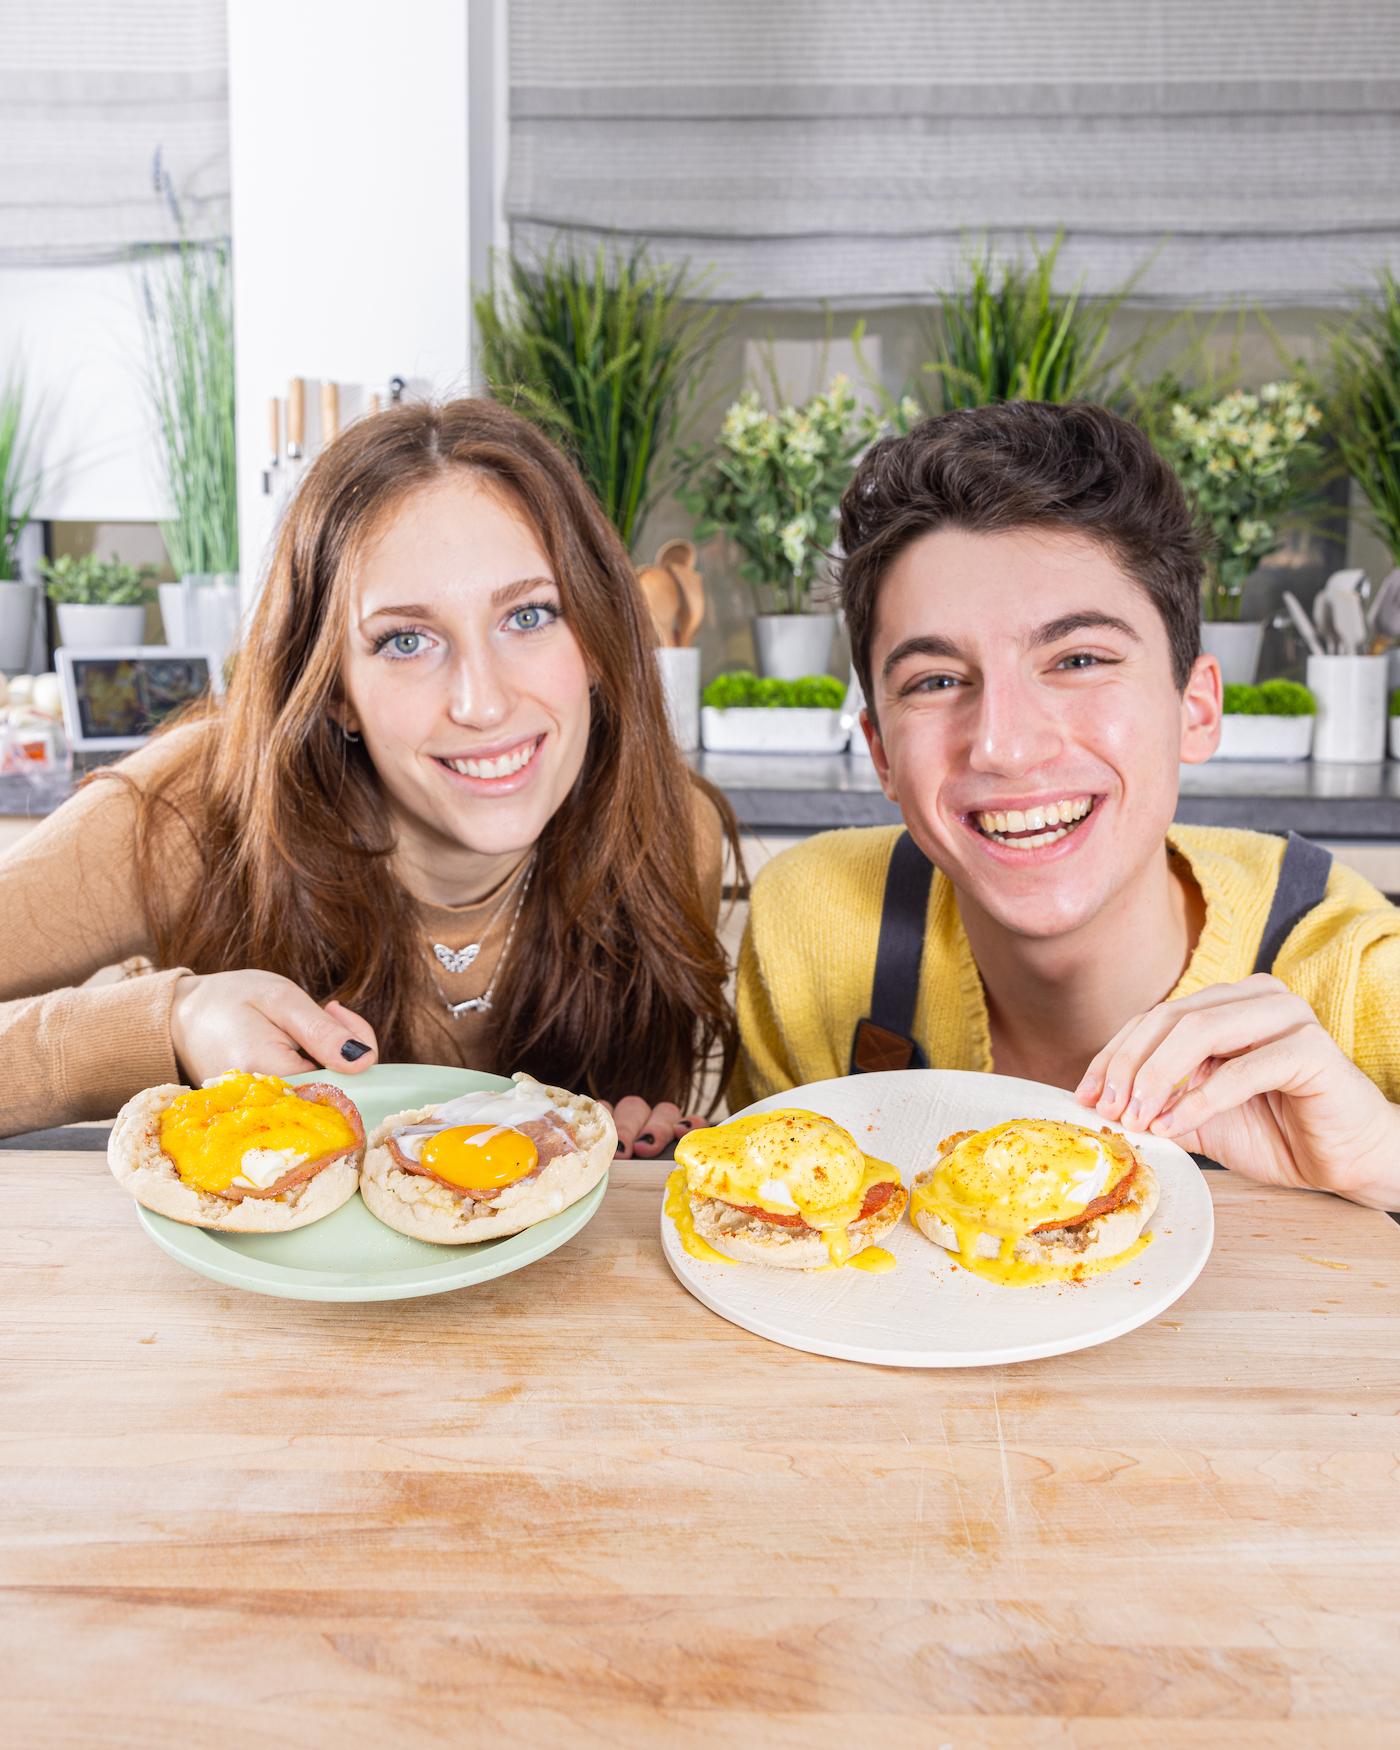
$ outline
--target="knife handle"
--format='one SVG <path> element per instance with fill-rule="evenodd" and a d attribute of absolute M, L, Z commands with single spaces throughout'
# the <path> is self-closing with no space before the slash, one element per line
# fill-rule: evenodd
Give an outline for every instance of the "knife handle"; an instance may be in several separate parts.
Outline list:
<path fill-rule="evenodd" d="M 320 391 L 321 421 L 321 439 L 323 447 L 334 441 L 339 431 L 339 398 L 338 383 L 323 380 Z"/>
<path fill-rule="evenodd" d="M 290 458 L 298 459 L 302 456 L 305 433 L 305 379 L 295 377 L 290 380 L 287 401 L 287 453 Z"/>
<path fill-rule="evenodd" d="M 279 397 L 271 397 L 268 406 L 268 426 L 269 448 L 268 453 L 274 464 L 281 456 L 281 403 Z"/>

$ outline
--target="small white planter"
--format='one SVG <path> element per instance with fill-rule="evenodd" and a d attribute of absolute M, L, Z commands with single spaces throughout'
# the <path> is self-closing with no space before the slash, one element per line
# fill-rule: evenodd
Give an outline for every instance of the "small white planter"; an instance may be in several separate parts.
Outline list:
<path fill-rule="evenodd" d="M 1318 712 L 1313 758 L 1323 762 L 1372 763 L 1385 758 L 1387 736 L 1386 707 L 1387 656 L 1383 655 L 1326 655 L 1308 657 L 1306 671 L 1307 686 L 1317 700 Z"/>
<path fill-rule="evenodd" d="M 1394 716 L 1389 719 L 1389 752 L 1392 759 L 1400 760 L 1400 716 Z"/>
<path fill-rule="evenodd" d="M 87 650 L 139 646 L 145 643 L 146 608 L 144 604 L 127 605 L 59 603 L 56 608 L 60 644 L 66 648 Z"/>
<path fill-rule="evenodd" d="M 701 712 L 702 745 L 710 751 L 785 753 L 838 753 L 845 749 L 850 730 L 839 709 L 787 707 L 746 707 L 720 708 L 705 706 Z"/>
<path fill-rule="evenodd" d="M 1226 760 L 1297 761 L 1307 759 L 1311 751 L 1314 726 L 1314 716 L 1227 715 L 1222 718 L 1220 743 L 1213 758 Z"/>
<path fill-rule="evenodd" d="M 656 654 L 667 712 L 677 743 L 683 751 L 694 751 L 700 744 L 700 651 L 693 647 L 660 647 Z"/>
<path fill-rule="evenodd" d="M 1265 628 L 1262 622 L 1203 621 L 1201 628 L 1202 650 L 1215 656 L 1220 666 L 1224 683 L 1253 684 L 1257 670 Z"/>
<path fill-rule="evenodd" d="M 760 672 L 767 678 L 793 680 L 827 674 L 837 622 L 835 613 L 809 614 L 762 614 L 754 616 L 754 636 Z"/>
<path fill-rule="evenodd" d="M 38 586 L 32 583 L 4 580 L 0 584 L 0 670 L 24 671 L 29 667 L 38 607 Z"/>

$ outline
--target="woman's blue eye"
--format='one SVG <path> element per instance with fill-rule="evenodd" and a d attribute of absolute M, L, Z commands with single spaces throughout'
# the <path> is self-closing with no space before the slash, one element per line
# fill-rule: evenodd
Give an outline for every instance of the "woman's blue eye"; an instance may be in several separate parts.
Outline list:
<path fill-rule="evenodd" d="M 423 634 L 415 632 L 403 632 L 392 635 L 386 645 L 396 657 L 410 657 L 417 654 L 422 646 Z"/>
<path fill-rule="evenodd" d="M 524 605 L 513 612 L 508 621 L 515 629 L 524 632 L 533 632 L 553 623 L 558 616 L 558 610 L 548 603 L 532 603 Z"/>

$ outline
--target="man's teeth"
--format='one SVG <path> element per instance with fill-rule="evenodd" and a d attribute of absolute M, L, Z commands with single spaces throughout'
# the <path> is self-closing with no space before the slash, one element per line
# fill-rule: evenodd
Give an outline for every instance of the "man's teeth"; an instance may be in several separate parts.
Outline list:
<path fill-rule="evenodd" d="M 1092 810 L 1093 798 L 1083 797 L 1031 808 L 1027 810 L 983 811 L 976 815 L 977 824 L 983 833 L 999 842 L 1012 843 L 1024 848 L 1033 848 L 1052 843 L 1065 836 Z"/>
<path fill-rule="evenodd" d="M 444 761 L 450 768 L 462 775 L 480 779 L 497 779 L 511 775 L 527 765 L 538 747 L 538 740 L 532 740 L 511 752 L 492 759 L 453 759 Z"/>

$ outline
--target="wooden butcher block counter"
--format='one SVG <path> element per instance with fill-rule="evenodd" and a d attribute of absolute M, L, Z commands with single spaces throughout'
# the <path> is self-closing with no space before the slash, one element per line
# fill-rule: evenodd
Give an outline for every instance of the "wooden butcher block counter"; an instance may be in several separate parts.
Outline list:
<path fill-rule="evenodd" d="M 60 1148 L 0 1152 L 0 1380 L 4 1738 L 15 1746 L 302 1746 L 405 1750 L 463 1744 L 674 1745 L 1395 1745 L 1400 1714 L 1400 1229 L 1383 1215 L 1310 1194 L 1270 1191 L 1212 1172 L 1216 1249 L 1196 1285 L 1159 1321 L 1103 1347 L 1008 1368 L 938 1373 L 888 1371 L 787 1351 L 725 1324 L 670 1277 L 656 1235 L 663 1168 L 619 1162 L 600 1213 L 572 1243 L 520 1273 L 447 1296 L 365 1305 L 311 1304 L 246 1295 L 191 1274 L 149 1242 L 99 1153 Z"/>

